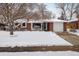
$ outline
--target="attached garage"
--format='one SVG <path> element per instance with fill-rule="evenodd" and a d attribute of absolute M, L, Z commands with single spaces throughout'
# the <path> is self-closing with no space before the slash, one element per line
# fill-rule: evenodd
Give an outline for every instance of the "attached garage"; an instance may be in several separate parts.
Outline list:
<path fill-rule="evenodd" d="M 64 30 L 63 31 L 64 26 L 63 22 L 53 22 L 53 31 L 56 32 L 63 32 Z"/>
<path fill-rule="evenodd" d="M 67 21 L 56 19 L 52 19 L 50 20 L 46 20 L 44 21 L 48 22 L 48 31 L 59 32 L 67 31 L 66 30 L 66 25 Z"/>

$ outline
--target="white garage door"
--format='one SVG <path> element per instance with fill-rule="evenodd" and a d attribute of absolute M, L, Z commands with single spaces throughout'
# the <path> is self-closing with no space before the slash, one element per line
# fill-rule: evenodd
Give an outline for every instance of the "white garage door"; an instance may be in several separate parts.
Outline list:
<path fill-rule="evenodd" d="M 63 22 L 54 22 L 53 25 L 53 31 L 56 32 L 63 32 Z"/>

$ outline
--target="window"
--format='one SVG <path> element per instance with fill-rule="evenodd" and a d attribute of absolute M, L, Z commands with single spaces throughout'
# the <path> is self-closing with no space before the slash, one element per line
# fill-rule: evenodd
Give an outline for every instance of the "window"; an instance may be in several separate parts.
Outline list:
<path fill-rule="evenodd" d="M 18 25 L 18 23 L 15 23 L 15 25 Z"/>
<path fill-rule="evenodd" d="M 41 30 L 41 26 L 42 28 L 41 23 L 33 23 L 33 29 L 36 30 Z"/>
<path fill-rule="evenodd" d="M 24 26 L 25 26 L 25 23 L 21 24 Z"/>

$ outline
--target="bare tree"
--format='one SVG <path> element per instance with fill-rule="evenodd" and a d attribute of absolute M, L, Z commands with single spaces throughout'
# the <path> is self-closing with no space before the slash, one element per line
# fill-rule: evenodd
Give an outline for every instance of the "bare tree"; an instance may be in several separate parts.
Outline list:
<path fill-rule="evenodd" d="M 0 4 L 0 15 L 2 15 L 4 17 L 5 21 L 8 25 L 10 30 L 10 35 L 13 35 L 13 27 L 14 27 L 14 21 L 18 19 L 27 18 L 28 15 L 31 16 L 30 12 L 31 13 L 31 10 L 33 10 L 34 9 L 34 5 L 33 4 L 25 4 L 26 3 L 18 4 L 18 3 L 2 3 Z M 29 14 L 30 14 L 30 15 Z"/>
<path fill-rule="evenodd" d="M 61 14 L 61 18 L 64 20 L 68 20 L 67 19 L 71 20 L 74 14 L 75 14 L 77 3 L 59 3 L 57 4 L 56 4 L 58 8 L 62 10 Z M 69 15 L 69 16 L 68 17 L 68 15 Z"/>
<path fill-rule="evenodd" d="M 78 19 L 79 19 L 79 3 L 78 3 L 75 9 L 76 9 L 75 12 Z"/>
<path fill-rule="evenodd" d="M 52 15 L 52 12 L 50 11 L 46 11 L 45 10 L 43 19 L 52 19 L 50 18 L 55 15 Z"/>
<path fill-rule="evenodd" d="M 78 3 L 69 3 L 68 6 L 68 10 L 70 15 L 70 19 L 69 19 L 70 21 L 75 13 L 77 4 Z"/>
<path fill-rule="evenodd" d="M 47 10 L 46 5 L 42 3 L 43 4 L 37 4 L 35 7 L 35 8 L 31 14 L 32 15 L 27 17 L 31 18 L 35 20 L 40 20 L 38 19 L 44 20 L 42 19 L 47 19 L 51 18 L 52 12 Z"/>
<path fill-rule="evenodd" d="M 58 19 L 64 20 L 64 16 L 62 15 L 64 15 L 62 11 L 60 18 L 59 16 Z M 66 18 L 65 17 L 65 19 L 66 19 Z"/>
<path fill-rule="evenodd" d="M 45 5 L 42 3 L 41 5 L 40 3 L 38 7 L 41 19 L 43 19 L 44 15 L 44 12 L 46 9 Z"/>
<path fill-rule="evenodd" d="M 52 15 L 51 14 L 49 11 L 45 11 L 48 9 L 46 9 L 46 5 L 44 4 L 28 3 L 0 3 L 0 17 L 1 15 L 4 19 L 4 21 L 8 24 L 10 32 L 10 35 L 13 35 L 13 31 L 14 23 L 15 20 L 25 18 L 29 20 L 30 19 L 41 19 L 48 18 Z M 35 11 L 36 10 L 38 11 Z M 49 17 L 49 15 L 50 15 L 50 16 Z"/>
<path fill-rule="evenodd" d="M 66 11 L 67 13 L 68 5 L 65 3 L 56 3 L 57 9 L 58 7 L 61 11 L 61 16 L 63 20 L 67 20 Z"/>

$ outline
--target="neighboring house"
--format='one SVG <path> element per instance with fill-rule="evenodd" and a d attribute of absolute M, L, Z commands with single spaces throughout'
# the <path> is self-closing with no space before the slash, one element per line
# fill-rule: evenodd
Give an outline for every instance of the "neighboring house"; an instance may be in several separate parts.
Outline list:
<path fill-rule="evenodd" d="M 68 22 L 61 20 L 55 19 L 45 20 L 47 19 L 43 20 L 34 20 L 28 21 L 25 19 L 18 19 L 20 20 L 16 20 L 15 23 L 15 28 L 22 30 L 23 29 L 30 31 L 48 31 L 61 32 L 66 31 L 66 23 Z"/>
<path fill-rule="evenodd" d="M 79 20 L 77 19 L 73 20 L 71 20 L 67 23 L 70 23 L 67 25 L 69 25 L 71 29 L 79 29 Z"/>
<path fill-rule="evenodd" d="M 71 20 L 66 22 L 66 27 L 67 31 L 71 31 L 74 32 L 79 31 L 79 20 L 77 19 L 73 19 Z"/>

